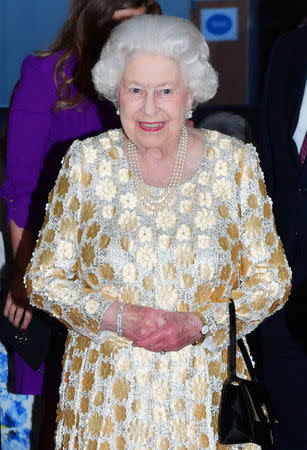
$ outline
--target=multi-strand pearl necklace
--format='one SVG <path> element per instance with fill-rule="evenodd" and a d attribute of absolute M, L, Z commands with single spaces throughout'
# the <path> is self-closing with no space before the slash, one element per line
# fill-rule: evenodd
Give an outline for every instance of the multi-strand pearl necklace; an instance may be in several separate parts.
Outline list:
<path fill-rule="evenodd" d="M 133 182 L 137 193 L 144 206 L 151 211 L 157 211 L 163 209 L 168 206 L 178 187 L 182 179 L 183 172 L 187 153 L 188 135 L 185 125 L 183 126 L 178 147 L 175 164 L 172 175 L 167 187 L 163 191 L 161 194 L 153 195 L 149 186 L 145 184 L 141 171 L 138 158 L 137 149 L 134 143 L 128 140 L 127 152 L 129 165 L 132 173 Z"/>

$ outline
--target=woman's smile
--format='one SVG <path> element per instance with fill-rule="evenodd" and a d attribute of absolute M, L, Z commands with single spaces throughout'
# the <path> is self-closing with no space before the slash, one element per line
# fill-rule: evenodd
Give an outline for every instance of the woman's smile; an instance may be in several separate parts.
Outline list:
<path fill-rule="evenodd" d="M 143 130 L 147 132 L 156 132 L 161 130 L 165 126 L 165 122 L 139 122 L 139 127 Z"/>

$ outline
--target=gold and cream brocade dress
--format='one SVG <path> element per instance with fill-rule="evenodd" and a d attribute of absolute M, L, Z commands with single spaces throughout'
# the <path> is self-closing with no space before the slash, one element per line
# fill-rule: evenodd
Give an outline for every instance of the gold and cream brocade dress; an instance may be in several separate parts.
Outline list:
<path fill-rule="evenodd" d="M 228 314 L 228 297 L 235 299 L 238 334 L 242 336 L 250 332 L 265 318 L 283 306 L 290 288 L 290 272 L 281 243 L 275 231 L 272 210 L 254 148 L 214 131 L 204 131 L 206 144 L 200 166 L 192 178 L 180 185 L 172 203 L 165 209 L 154 213 L 146 211 L 137 197 L 123 148 L 123 134 L 121 130 L 113 130 L 99 136 L 75 142 L 66 155 L 54 189 L 50 194 L 45 221 L 25 278 L 28 293 L 32 304 L 47 311 L 66 324 L 69 329 L 64 360 L 56 438 L 56 449 L 116 450 L 131 449 L 160 450 L 233 449 L 237 446 L 223 446 L 217 442 L 217 423 L 221 388 L 227 374 Z M 199 345 L 190 345 L 177 352 L 155 353 L 132 346 L 132 342 L 111 332 L 99 333 L 99 326 L 105 311 L 113 300 L 172 311 L 202 311 L 213 336 Z M 238 355 L 237 366 L 240 376 L 247 376 L 242 358 Z M 258 448 L 252 445 L 244 445 L 239 448 Z"/>

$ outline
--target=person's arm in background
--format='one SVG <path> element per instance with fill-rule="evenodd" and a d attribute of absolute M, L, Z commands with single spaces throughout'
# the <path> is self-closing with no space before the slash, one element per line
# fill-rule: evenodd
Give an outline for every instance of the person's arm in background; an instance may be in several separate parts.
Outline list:
<path fill-rule="evenodd" d="M 23 282 L 23 276 L 33 250 L 33 231 L 27 227 L 28 214 L 32 196 L 36 188 L 47 149 L 47 142 L 50 126 L 51 116 L 55 98 L 55 89 L 53 79 L 53 69 L 46 64 L 42 59 L 30 56 L 25 59 L 22 67 L 20 80 L 14 92 L 9 115 L 7 142 L 6 180 L 2 188 L 2 196 L 6 199 L 7 211 L 7 222 L 10 233 L 14 263 L 13 272 L 11 276 L 10 288 L 5 307 L 4 313 L 14 325 L 18 326 L 22 317 L 25 316 L 20 328 L 26 329 L 32 317 L 31 307 L 29 306 Z"/>
<path fill-rule="evenodd" d="M 274 120 L 278 115 L 276 112 L 276 105 L 274 101 L 277 95 L 274 95 L 276 88 L 276 80 L 278 80 L 280 75 L 278 72 L 280 70 L 279 66 L 276 62 L 280 56 L 281 51 L 280 46 L 281 39 L 278 39 L 273 46 L 266 71 L 262 102 L 259 115 L 260 125 L 259 145 L 257 147 L 257 152 L 259 156 L 260 164 L 263 171 L 268 195 L 272 198 L 274 193 L 275 185 L 275 174 L 274 169 L 275 165 L 272 142 L 272 119 Z"/>
<path fill-rule="evenodd" d="M 24 314 L 24 319 L 21 325 L 21 329 L 23 330 L 27 328 L 32 318 L 32 308 L 29 304 L 23 281 L 23 279 L 27 265 L 31 257 L 33 246 L 33 235 L 31 231 L 20 227 L 13 221 L 11 220 L 9 227 L 14 263 L 13 271 L 10 286 L 4 310 L 4 314 L 14 326 L 18 327 Z"/>
<path fill-rule="evenodd" d="M 271 145 L 270 133 L 268 121 L 268 105 L 269 99 L 268 95 L 265 95 L 261 109 L 260 114 L 262 118 L 261 122 L 260 131 L 259 145 L 257 149 L 262 170 L 263 170 L 267 191 L 269 196 L 272 197 L 274 190 L 274 167 L 272 150 Z M 268 92 L 268 87 L 266 87 L 265 92 Z M 268 84 L 268 79 L 266 84 Z"/>

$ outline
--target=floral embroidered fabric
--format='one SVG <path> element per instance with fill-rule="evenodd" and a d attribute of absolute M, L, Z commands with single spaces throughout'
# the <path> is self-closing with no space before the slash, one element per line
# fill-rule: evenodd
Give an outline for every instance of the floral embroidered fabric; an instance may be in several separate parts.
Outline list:
<path fill-rule="evenodd" d="M 69 330 L 63 369 L 56 441 L 56 449 L 171 449 L 228 448 L 217 443 L 217 422 L 221 388 L 227 374 L 228 314 L 228 297 L 233 297 L 236 306 L 238 335 L 242 336 L 250 332 L 265 318 L 283 306 L 289 291 L 290 271 L 273 224 L 272 210 L 254 148 L 217 132 L 204 131 L 206 143 L 201 164 L 191 179 L 182 184 L 169 207 L 156 213 L 146 211 L 136 195 L 123 149 L 123 134 L 121 130 L 114 130 L 97 137 L 75 142 L 67 153 L 55 187 L 49 198 L 46 217 L 25 280 L 32 304 L 46 310 L 66 324 Z M 189 345 L 180 351 L 157 354 L 133 347 L 131 342 L 112 333 L 104 343 L 100 342 L 99 325 L 105 311 L 115 298 L 119 301 L 175 311 L 202 311 L 212 335 L 210 350 L 205 342 L 198 346 Z M 237 366 L 240 376 L 247 376 L 243 360 L 238 355 Z"/>

